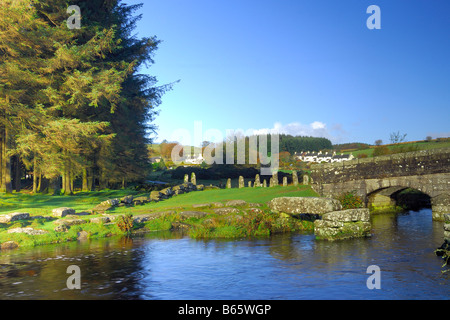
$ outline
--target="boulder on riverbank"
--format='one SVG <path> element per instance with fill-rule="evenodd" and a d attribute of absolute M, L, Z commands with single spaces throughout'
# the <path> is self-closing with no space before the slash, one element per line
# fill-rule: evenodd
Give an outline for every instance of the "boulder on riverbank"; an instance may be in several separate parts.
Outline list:
<path fill-rule="evenodd" d="M 184 211 L 179 214 L 179 215 L 182 219 L 195 218 L 201 218 L 207 215 L 208 213 L 200 211 Z"/>
<path fill-rule="evenodd" d="M 69 226 L 83 224 L 87 223 L 87 221 L 82 219 L 60 219 L 53 222 L 56 225 L 62 225 Z"/>
<path fill-rule="evenodd" d="M 34 229 L 30 227 L 22 228 L 18 227 L 20 228 L 15 228 L 7 230 L 7 233 L 24 233 L 30 235 L 39 235 L 46 234 L 49 232 L 47 231 Z"/>
<path fill-rule="evenodd" d="M 19 247 L 19 244 L 17 242 L 13 241 L 7 241 L 0 244 L 0 249 L 3 250 L 11 250 Z"/>
<path fill-rule="evenodd" d="M 133 223 L 141 223 L 149 221 L 160 218 L 166 215 L 173 214 L 176 212 L 172 211 L 164 211 L 162 212 L 155 212 L 147 214 L 142 214 L 133 216 Z"/>
<path fill-rule="evenodd" d="M 372 226 L 370 222 L 370 214 L 369 209 L 363 208 L 357 209 L 350 209 L 339 211 L 330 212 L 323 215 L 321 220 L 316 220 L 314 223 L 314 233 L 318 239 L 329 240 L 336 240 L 360 237 L 365 237 L 370 235 L 371 228 Z"/>
<path fill-rule="evenodd" d="M 444 213 L 444 240 L 450 243 L 450 213 L 446 213 L 445 215 Z"/>
<path fill-rule="evenodd" d="M 284 213 L 291 215 L 301 215 L 303 214 L 322 215 L 329 212 L 338 211 L 342 209 L 342 205 L 338 200 L 329 198 L 309 197 L 281 197 L 273 199 L 269 203 L 269 207 L 273 212 Z"/>
<path fill-rule="evenodd" d="M 102 224 L 111 222 L 110 218 L 107 216 L 103 216 L 101 217 L 96 217 L 91 219 L 90 222 L 91 223 Z"/>

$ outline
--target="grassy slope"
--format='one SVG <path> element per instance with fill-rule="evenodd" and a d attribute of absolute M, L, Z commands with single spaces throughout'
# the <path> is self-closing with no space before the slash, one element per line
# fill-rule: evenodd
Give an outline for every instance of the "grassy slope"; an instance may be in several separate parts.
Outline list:
<path fill-rule="evenodd" d="M 296 187 L 292 186 L 285 187 L 279 186 L 280 187 L 266 188 L 244 188 L 240 189 L 236 188 L 216 190 L 209 190 L 198 192 L 194 192 L 187 194 L 178 195 L 170 199 L 165 200 L 158 203 L 152 203 L 145 206 L 151 209 L 163 209 L 177 207 L 188 207 L 197 204 L 212 202 L 216 201 L 221 202 L 232 200 L 244 200 L 248 202 L 252 202 L 264 204 L 276 197 L 290 197 L 301 196 L 305 197 L 318 196 L 309 186 L 300 186 Z M 132 210 L 136 208 L 128 208 Z"/>
<path fill-rule="evenodd" d="M 445 141 L 441 142 L 435 141 L 427 142 L 419 141 L 417 142 L 411 142 L 403 143 L 395 145 L 386 145 L 389 149 L 394 150 L 397 148 L 406 147 L 410 147 L 417 148 L 417 150 L 426 150 L 440 148 L 450 148 L 450 143 L 449 141 Z M 370 157 L 374 156 L 373 155 L 374 147 L 362 150 L 348 151 L 342 153 L 347 154 L 352 153 L 355 157 L 360 154 L 366 154 Z"/>
<path fill-rule="evenodd" d="M 127 190 L 104 190 L 106 191 L 92 192 L 79 192 L 72 196 L 57 196 L 41 194 L 34 195 L 27 193 L 0 194 L 0 214 L 15 212 L 27 212 L 33 215 L 46 215 L 51 214 L 52 209 L 60 207 L 71 207 L 78 211 L 85 211 L 91 209 L 96 205 L 103 201 L 113 198 L 119 198 L 129 194 L 138 195 L 139 192 Z"/>
<path fill-rule="evenodd" d="M 143 194 L 148 195 L 148 193 L 139 193 L 135 191 L 125 190 L 108 190 L 110 191 L 88 192 L 81 192 L 71 196 L 32 195 L 25 193 L 14 193 L 10 195 L 0 194 L 0 214 L 15 212 L 27 212 L 33 215 L 50 215 L 53 208 L 66 207 L 74 208 L 77 212 L 90 210 L 96 205 L 103 201 L 113 198 L 119 198 L 129 194 L 138 195 Z M 285 187 L 261 188 L 254 188 L 210 190 L 179 195 L 157 203 L 151 203 L 141 206 L 121 209 L 117 209 L 119 212 L 125 210 L 131 213 L 135 211 L 154 211 L 154 209 L 162 209 L 176 207 L 188 207 L 194 204 L 204 203 L 216 201 L 241 200 L 245 200 L 248 202 L 265 203 L 276 197 L 287 196 L 319 196 L 308 186 L 304 186 L 300 185 L 296 187 L 292 186 Z"/>
<path fill-rule="evenodd" d="M 292 186 L 285 187 L 232 189 L 199 191 L 181 195 L 156 203 L 149 203 L 141 206 L 127 207 L 121 207 L 109 212 L 111 214 L 122 214 L 129 213 L 134 215 L 167 210 L 171 209 L 180 212 L 184 210 L 196 210 L 191 205 L 212 202 L 225 202 L 231 200 L 244 200 L 251 202 L 260 203 L 264 205 L 273 198 L 284 196 L 290 197 L 297 196 L 309 197 L 318 195 L 308 186 L 301 186 L 296 187 Z M 0 243 L 12 240 L 17 242 L 22 246 L 31 246 L 77 240 L 77 232 L 82 230 L 87 231 L 91 238 L 99 238 L 111 235 L 122 234 L 116 224 L 104 225 L 90 223 L 70 227 L 69 233 L 58 233 L 53 231 L 55 226 L 53 222 L 42 219 L 13 222 L 6 224 L 0 224 Z M 27 212 L 33 215 L 51 216 L 51 210 L 61 206 L 75 208 L 77 212 L 88 210 L 104 200 L 123 196 L 129 194 L 139 194 L 128 190 L 108 191 L 85 193 L 79 193 L 73 196 L 28 195 L 23 193 L 8 195 L 0 195 L 0 201 L 2 205 L 1 214 L 11 212 Z M 22 234 L 8 234 L 6 230 L 17 227 L 31 227 L 49 231 L 49 234 L 34 236 Z M 178 218 L 175 216 L 155 221 L 147 226 L 149 230 L 158 230 L 170 228 L 170 223 Z M 95 215 L 79 216 L 80 219 L 87 219 L 95 217 Z M 220 224 L 228 222 L 219 220 Z M 225 228 L 232 228 L 226 224 Z M 200 221 L 192 221 L 197 223 Z"/>

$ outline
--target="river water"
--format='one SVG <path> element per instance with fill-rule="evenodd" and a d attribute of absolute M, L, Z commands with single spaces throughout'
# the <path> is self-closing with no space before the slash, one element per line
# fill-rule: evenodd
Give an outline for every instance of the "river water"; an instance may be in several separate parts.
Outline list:
<path fill-rule="evenodd" d="M 157 299 L 172 300 L 247 299 L 251 300 L 268 299 L 288 300 L 293 299 L 450 299 L 450 272 L 442 273 L 442 261 L 433 251 L 443 243 L 443 223 L 432 221 L 430 208 L 401 214 L 386 214 L 373 216 L 373 237 L 334 242 L 316 241 L 313 234 L 276 235 L 270 238 L 233 240 L 194 240 L 177 233 L 153 233 L 131 238 L 113 238 L 0 252 L 0 299 Z M 67 279 L 72 275 L 66 271 L 70 265 L 79 266 L 81 289 L 67 289 Z M 366 282 L 372 274 L 366 271 L 371 264 L 380 267 L 379 279 L 380 289 L 368 289 Z"/>

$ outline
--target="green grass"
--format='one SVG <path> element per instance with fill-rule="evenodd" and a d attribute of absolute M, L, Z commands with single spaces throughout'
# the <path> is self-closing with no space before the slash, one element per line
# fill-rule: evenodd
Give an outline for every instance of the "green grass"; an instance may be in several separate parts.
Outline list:
<path fill-rule="evenodd" d="M 103 238 L 112 235 L 119 235 L 124 233 L 120 231 L 116 224 L 107 225 L 92 223 L 88 223 L 80 225 L 71 226 L 67 233 L 55 232 L 53 221 L 45 221 L 45 219 L 37 219 L 42 221 L 37 222 L 37 220 L 28 220 L 5 224 L 0 224 L 0 243 L 11 241 L 17 242 L 22 247 L 32 247 L 40 245 L 60 243 L 77 240 L 78 232 L 85 231 L 88 233 L 90 238 Z M 33 236 L 31 235 L 20 233 L 14 233 L 10 234 L 6 232 L 9 229 L 17 228 L 18 227 L 31 227 L 35 229 L 46 230 L 47 234 Z"/>
<path fill-rule="evenodd" d="M 307 221 L 303 221 L 287 216 L 283 216 L 276 213 L 272 213 L 268 208 L 263 208 L 259 211 L 248 210 L 248 208 L 241 208 L 241 212 L 232 214 L 225 216 L 218 216 L 213 213 L 198 219 L 193 218 L 183 221 L 190 226 L 188 234 L 191 238 L 200 239 L 215 239 L 220 238 L 224 239 L 237 238 L 262 237 L 266 237 L 276 233 L 307 231 L 313 231 L 314 226 L 313 222 Z M 163 221 L 168 218 L 162 218 Z"/>
<path fill-rule="evenodd" d="M 180 195 L 171 198 L 157 203 L 154 202 L 141 206 L 116 208 L 112 213 L 124 214 L 125 213 L 137 214 L 172 208 L 192 208 L 192 205 L 213 202 L 223 202 L 231 200 L 246 200 L 244 201 L 264 204 L 276 197 L 315 197 L 319 195 L 309 186 L 300 185 L 296 186 L 264 188 L 239 188 L 198 191 Z M 31 213 L 29 214 L 33 216 L 38 215 L 51 215 L 52 209 L 60 207 L 69 207 L 75 209 L 77 212 L 90 210 L 96 205 L 103 201 L 113 198 L 119 198 L 129 194 L 132 194 L 137 196 L 150 194 L 128 190 L 105 190 L 107 191 L 89 192 L 81 192 L 71 196 L 55 196 L 42 194 L 34 195 L 24 193 L 0 194 L 0 204 L 1 202 L 0 214 L 4 214 L 18 211 Z"/>
<path fill-rule="evenodd" d="M 44 194 L 31 194 L 22 192 L 9 194 L 0 194 L 0 214 L 15 212 L 19 211 L 31 213 L 29 215 L 50 215 L 52 209 L 60 207 L 69 207 L 79 211 L 86 211 L 91 209 L 96 205 L 103 201 L 113 198 L 120 198 L 126 195 L 132 194 L 137 196 L 142 193 L 130 190 L 103 190 L 105 191 L 87 192 L 80 192 L 70 196 L 56 196 Z"/>
<path fill-rule="evenodd" d="M 428 142 L 422 141 L 417 141 L 415 142 L 409 142 L 393 145 L 385 145 L 388 149 L 394 152 L 399 151 L 412 151 L 427 150 L 441 148 L 450 148 L 450 141 L 432 141 Z M 351 153 L 356 157 L 361 154 L 365 154 L 369 157 L 373 157 L 374 147 L 363 149 L 364 150 L 346 151 L 342 153 L 347 154 Z"/>
<path fill-rule="evenodd" d="M 271 213 L 267 206 L 267 202 L 277 197 L 307 197 L 318 196 L 309 186 L 285 187 L 229 189 L 199 191 L 176 196 L 157 203 L 153 202 L 141 206 L 125 207 L 119 207 L 107 213 L 114 214 L 124 214 L 128 213 L 134 215 L 146 213 L 170 210 L 176 212 L 135 226 L 133 231 L 157 231 L 170 230 L 175 222 L 181 221 L 177 213 L 186 210 L 198 210 L 192 205 L 211 202 L 225 202 L 231 200 L 244 200 L 250 203 L 259 203 L 263 212 L 255 213 L 247 213 L 248 208 L 241 208 L 239 213 L 226 216 L 217 216 L 212 209 L 202 209 L 209 214 L 201 219 L 192 218 L 182 221 L 190 226 L 189 235 L 194 238 L 230 238 L 256 236 L 266 236 L 275 232 L 285 232 L 311 229 L 311 226 L 285 217 L 281 218 L 277 215 Z M 87 231 L 90 238 L 101 238 L 109 236 L 126 234 L 114 223 L 108 224 L 85 223 L 81 225 L 71 226 L 66 233 L 54 231 L 55 224 L 45 219 L 35 219 L 12 222 L 5 224 L 0 223 L 0 243 L 8 241 L 15 241 L 22 247 L 31 247 L 39 245 L 59 243 L 76 240 L 80 231 Z M 112 198 L 118 198 L 130 194 L 139 195 L 136 191 L 122 190 L 115 191 L 108 190 L 99 192 L 80 193 L 70 196 L 32 195 L 25 193 L 15 193 L 8 195 L 0 195 L 0 200 L 3 204 L 1 213 L 20 211 L 36 215 L 51 216 L 52 209 L 59 207 L 70 207 L 80 211 L 88 210 L 103 201 Z M 6 230 L 19 227 L 31 227 L 35 229 L 46 230 L 47 234 L 34 236 L 23 234 L 9 234 Z M 79 219 L 90 219 L 97 215 L 79 216 Z M 205 220 L 212 221 L 212 224 L 205 224 Z"/>
<path fill-rule="evenodd" d="M 169 209 L 192 208 L 192 205 L 214 202 L 225 202 L 231 200 L 244 200 L 248 202 L 264 204 L 277 197 L 315 197 L 320 196 L 309 186 L 297 185 L 299 186 L 291 186 L 283 187 L 281 186 L 269 188 L 244 188 L 240 189 L 236 188 L 229 189 L 211 190 L 199 191 L 178 195 L 166 200 L 156 203 L 150 203 L 143 206 L 124 208 L 117 208 L 116 211 L 122 213 L 133 213 L 131 214 L 145 213 L 151 211 L 160 211 Z"/>

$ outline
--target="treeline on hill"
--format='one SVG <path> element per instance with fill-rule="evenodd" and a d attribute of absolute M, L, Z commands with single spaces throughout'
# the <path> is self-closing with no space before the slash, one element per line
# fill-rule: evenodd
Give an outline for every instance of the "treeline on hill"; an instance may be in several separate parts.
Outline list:
<path fill-rule="evenodd" d="M 82 181 L 82 190 L 91 190 L 95 187 L 103 188 L 113 184 L 125 184 L 145 177 L 148 165 L 146 132 L 153 129 L 151 123 L 156 113 L 155 107 L 160 103 L 160 97 L 170 86 L 155 87 L 156 79 L 150 76 L 139 74 L 139 67 L 153 63 L 152 55 L 160 42 L 155 37 L 138 39 L 132 33 L 139 16 L 134 16 L 135 11 L 141 6 L 121 4 L 119 0 L 93 0 L 89 1 L 71 0 L 18 0 L 14 1 L 2 1 L 0 8 L 0 169 L 1 183 L 0 192 L 11 192 L 13 188 L 20 190 L 20 182 L 26 171 L 33 176 L 33 191 L 38 192 L 49 185 L 56 193 L 72 194 L 75 180 Z M 69 5 L 78 5 L 81 10 L 81 29 L 70 29 L 66 22 L 71 15 L 66 12 Z"/>
<path fill-rule="evenodd" d="M 331 150 L 333 147 L 331 141 L 325 138 L 317 137 L 295 136 L 283 134 L 279 134 L 279 154 L 287 152 L 293 156 L 295 152 L 308 151 L 312 151 Z M 261 140 L 256 139 L 251 142 L 251 138 L 255 138 L 255 136 L 235 136 L 233 137 L 227 137 L 227 139 L 221 143 L 216 144 L 206 141 L 204 141 L 202 149 L 202 154 L 204 154 L 205 147 L 211 146 L 212 154 L 215 157 L 215 151 L 222 149 L 223 158 L 221 162 L 226 165 L 227 161 L 227 144 L 233 142 L 234 163 L 238 165 L 238 156 L 240 148 L 239 146 L 245 143 L 245 147 L 242 150 L 245 150 L 245 164 L 255 164 L 249 162 L 249 156 L 251 151 L 259 151 Z M 169 142 L 165 141 L 159 145 L 159 154 L 168 161 L 172 156 L 172 150 L 179 144 L 176 142 Z M 272 146 L 272 136 L 266 133 L 265 138 L 268 155 L 271 156 Z M 195 152 L 193 147 L 190 148 L 191 155 L 196 155 L 200 151 Z M 156 156 L 155 149 L 151 148 L 150 152 L 152 156 Z M 180 152 L 180 157 L 183 157 L 183 151 Z M 259 163 L 260 159 L 258 155 L 257 159 L 257 163 Z"/>
<path fill-rule="evenodd" d="M 326 138 L 318 137 L 296 136 L 282 134 L 280 137 L 280 152 L 289 152 L 292 156 L 295 152 L 308 151 L 313 151 L 317 152 L 323 150 L 332 150 L 333 146 L 330 140 Z"/>

